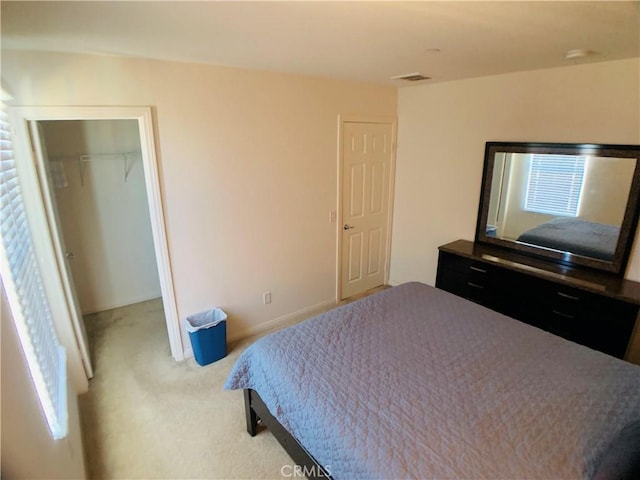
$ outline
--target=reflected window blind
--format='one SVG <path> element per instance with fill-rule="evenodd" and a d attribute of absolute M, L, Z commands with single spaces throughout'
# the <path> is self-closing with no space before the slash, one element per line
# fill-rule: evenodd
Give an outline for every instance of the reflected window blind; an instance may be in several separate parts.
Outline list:
<path fill-rule="evenodd" d="M 51 311 L 44 290 L 41 275 L 37 264 L 18 179 L 6 107 L 2 104 L 0 114 L 0 270 L 12 313 L 34 385 L 52 434 L 54 438 L 63 438 L 67 432 L 67 402 L 66 361 L 64 348 L 59 344 L 53 323 Z"/>
<path fill-rule="evenodd" d="M 529 175 L 525 200 L 525 210 L 535 212 L 555 215 L 576 217 L 578 215 L 584 175 L 586 156 L 562 155 L 532 154 L 531 158 Z"/>

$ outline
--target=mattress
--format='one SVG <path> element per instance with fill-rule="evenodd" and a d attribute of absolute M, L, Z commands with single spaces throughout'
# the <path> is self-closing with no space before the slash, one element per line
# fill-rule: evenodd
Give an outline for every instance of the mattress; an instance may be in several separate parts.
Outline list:
<path fill-rule="evenodd" d="M 591 222 L 573 218 L 555 218 L 521 234 L 517 240 L 522 242 L 607 261 L 613 260 L 620 231 L 620 228 L 615 226 Z"/>
<path fill-rule="evenodd" d="M 622 427 L 640 416 L 640 368 L 522 323 L 455 296 L 420 283 L 407 283 L 333 310 L 299 324 L 263 337 L 243 352 L 231 372 L 224 388 L 256 390 L 273 415 L 334 478 L 528 478 L 590 478 L 602 451 Z"/>

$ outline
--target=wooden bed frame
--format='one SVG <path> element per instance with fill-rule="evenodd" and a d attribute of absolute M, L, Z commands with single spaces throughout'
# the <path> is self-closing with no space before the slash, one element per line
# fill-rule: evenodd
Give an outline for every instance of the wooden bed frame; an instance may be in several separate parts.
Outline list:
<path fill-rule="evenodd" d="M 293 473 L 297 476 L 303 475 L 310 479 L 331 479 L 330 474 L 309 453 L 279 422 L 269 411 L 267 407 L 256 391 L 249 389 L 244 389 L 244 395 L 245 409 L 247 428 L 248 433 L 253 437 L 257 434 L 258 427 L 258 423 L 262 423 L 266 427 L 267 427 L 300 469 Z"/>

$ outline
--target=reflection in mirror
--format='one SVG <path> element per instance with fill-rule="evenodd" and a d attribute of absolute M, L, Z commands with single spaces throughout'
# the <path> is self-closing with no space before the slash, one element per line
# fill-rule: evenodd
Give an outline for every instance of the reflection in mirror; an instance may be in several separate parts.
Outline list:
<path fill-rule="evenodd" d="M 497 152 L 495 159 L 487 233 L 503 239 L 523 242 L 611 261 L 614 255 L 635 168 L 635 159 L 580 156 L 563 156 L 540 154 L 524 154 Z"/>
<path fill-rule="evenodd" d="M 490 141 L 487 145 L 483 189 L 476 241 L 494 243 L 563 260 L 571 257 L 568 263 L 581 263 L 594 267 L 616 272 L 626 261 L 638 214 L 638 162 L 640 146 L 585 146 L 561 144 L 509 144 Z"/>

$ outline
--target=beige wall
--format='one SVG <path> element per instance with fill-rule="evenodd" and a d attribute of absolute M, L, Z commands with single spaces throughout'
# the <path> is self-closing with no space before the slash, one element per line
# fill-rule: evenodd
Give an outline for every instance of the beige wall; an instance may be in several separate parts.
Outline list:
<path fill-rule="evenodd" d="M 51 121 L 41 122 L 45 142 L 51 169 L 57 208 L 67 251 L 74 253 L 70 263 L 79 302 L 83 314 L 101 311 L 154 298 L 161 296 L 148 207 L 138 127 L 136 120 L 96 120 L 92 121 Z M 80 163 L 80 155 L 97 154 L 115 154 L 124 152 L 136 152 L 125 159 L 119 156 L 94 156 L 89 161 Z"/>
<path fill-rule="evenodd" d="M 268 321 L 335 299 L 336 224 L 329 222 L 329 211 L 336 210 L 337 154 L 337 115 L 346 114 L 396 116 L 398 98 L 395 88 L 298 76 L 202 65 L 111 57 L 2 51 L 2 77 L 18 105 L 150 105 L 154 107 L 159 163 L 171 261 L 180 318 L 217 305 L 230 314 L 229 335 L 236 336 Z M 272 291 L 272 303 L 264 307 L 261 296 L 263 291 Z"/>
<path fill-rule="evenodd" d="M 70 386 L 68 392 L 69 422 L 69 434 L 62 440 L 53 440 L 36 394 L 13 321 L 2 284 L 0 282 L 0 315 L 2 332 L 1 341 L 1 389 L 2 393 L 1 414 L 1 447 L 0 466 L 3 478 L 12 479 L 77 479 L 86 477 L 82 446 L 77 397 Z"/>
<path fill-rule="evenodd" d="M 391 272 L 391 282 L 395 284 L 410 280 L 420 280 L 433 285 L 435 281 L 438 253 L 438 246 L 460 238 L 473 240 L 474 236 L 483 163 L 485 141 L 526 141 L 640 144 L 640 59 L 619 61 L 526 72 L 400 89 L 398 103 L 399 124 Z M 640 282 L 640 234 L 637 233 L 625 277 Z M 630 361 L 640 362 L 640 329 L 638 327 L 629 356 Z"/>
<path fill-rule="evenodd" d="M 580 210 L 580 217 L 600 223 L 614 225 L 621 225 L 624 215 L 635 167 L 634 159 L 620 159 L 592 157 L 587 160 L 582 199 Z"/>
<path fill-rule="evenodd" d="M 474 236 L 483 164 L 485 141 L 523 141 L 617 143 L 640 144 L 640 60 L 627 60 L 517 73 L 400 89 L 398 110 L 399 124 L 391 274 L 391 282 L 396 283 L 412 280 L 421 280 L 433 285 L 435 281 L 438 246 L 460 238 L 472 240 Z M 640 241 L 637 234 L 626 277 L 636 281 L 640 280 Z"/>

